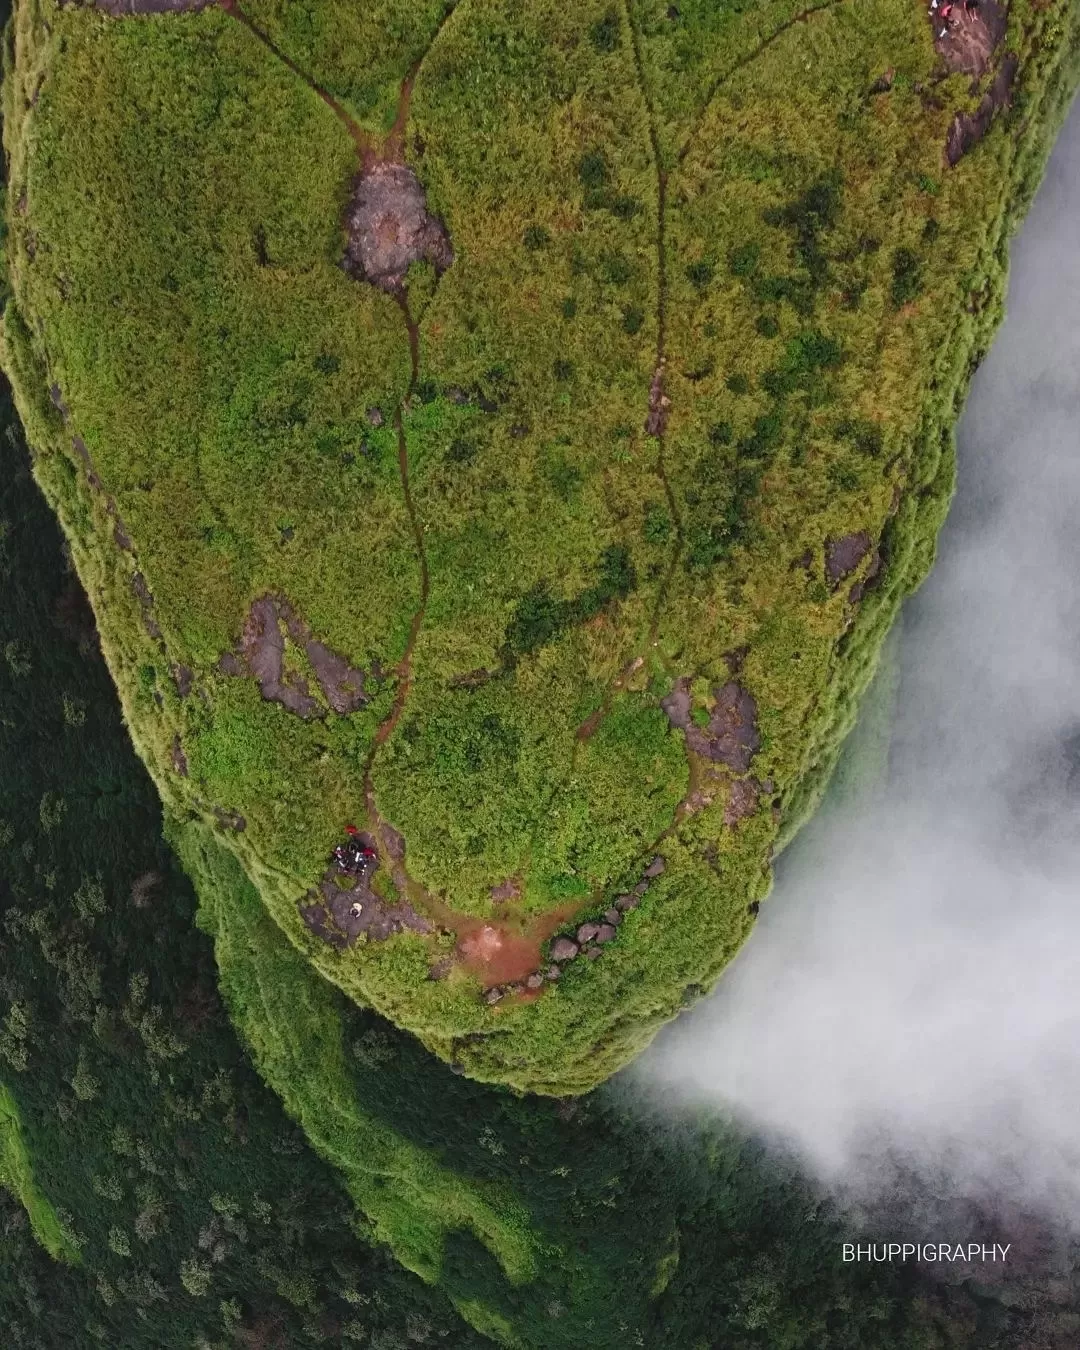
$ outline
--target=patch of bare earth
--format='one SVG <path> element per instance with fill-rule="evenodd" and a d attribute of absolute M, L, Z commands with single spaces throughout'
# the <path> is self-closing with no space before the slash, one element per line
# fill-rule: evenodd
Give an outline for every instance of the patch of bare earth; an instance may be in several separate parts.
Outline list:
<path fill-rule="evenodd" d="M 374 855 L 367 865 L 358 869 L 344 865 L 336 859 L 332 859 L 317 888 L 300 901 L 299 907 L 304 923 L 314 934 L 338 949 L 343 949 L 355 943 L 361 935 L 372 941 L 383 941 L 406 930 L 428 935 L 434 931 L 434 925 L 419 914 L 406 902 L 388 902 L 373 889 L 372 882 L 380 865 L 375 837 L 362 833 L 356 839 Z"/>
<path fill-rule="evenodd" d="M 113 17 L 123 17 L 139 15 L 160 14 L 200 11 L 217 3 L 217 0 L 91 0 L 90 7 Z"/>
<path fill-rule="evenodd" d="M 256 678 L 265 699 L 278 702 L 304 719 L 323 715 L 322 705 L 312 693 L 307 679 L 286 669 L 286 635 L 304 652 L 326 701 L 336 713 L 349 714 L 364 706 L 370 697 L 365 690 L 365 672 L 349 665 L 347 661 L 313 636 L 309 627 L 288 602 L 278 597 L 264 596 L 252 603 L 241 639 L 241 654 L 248 671 Z M 242 673 L 241 659 L 234 653 L 224 653 L 218 664 L 222 673 L 233 675 Z"/>
<path fill-rule="evenodd" d="M 439 276 L 452 264 L 454 256 L 449 237 L 443 223 L 428 211 L 425 192 L 414 171 L 402 163 L 374 162 L 359 175 L 344 218 L 348 235 L 343 266 L 351 275 L 391 293 L 402 291 L 408 266 L 424 259 L 432 264 Z"/>
<path fill-rule="evenodd" d="M 682 729 L 690 759 L 691 781 L 689 791 L 679 806 L 675 820 L 680 821 L 707 808 L 722 794 L 726 796 L 723 814 L 724 824 L 733 828 L 742 820 L 756 813 L 762 788 L 757 779 L 749 775 L 750 762 L 761 744 L 756 722 L 756 701 L 737 681 L 731 680 L 713 690 L 714 704 L 707 723 L 702 727 L 693 720 L 691 684 L 689 677 L 677 679 L 671 693 L 660 702 L 673 728 Z M 745 652 L 729 653 L 728 667 L 737 673 Z"/>

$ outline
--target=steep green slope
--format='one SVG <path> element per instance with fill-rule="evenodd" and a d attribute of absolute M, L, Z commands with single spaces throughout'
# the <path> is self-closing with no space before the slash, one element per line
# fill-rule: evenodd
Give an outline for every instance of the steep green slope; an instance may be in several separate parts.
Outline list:
<path fill-rule="evenodd" d="M 211 945 L 194 925 L 195 899 L 189 882 L 161 838 L 157 795 L 130 746 L 85 600 L 29 468 L 6 388 L 0 391 L 0 898 L 0 1187 L 17 1198 L 0 1197 L 0 1345 L 29 1350 L 97 1346 L 113 1350 L 220 1350 L 233 1345 L 366 1345 L 399 1350 L 426 1331 L 429 1344 L 472 1348 L 488 1343 L 459 1318 L 445 1296 L 401 1269 L 354 1208 L 333 1169 L 316 1157 L 247 1060 L 218 997 Z M 65 1265 L 54 1267 L 34 1239 Z"/>
<path fill-rule="evenodd" d="M 455 1075 L 408 1036 L 353 1004 L 311 970 L 268 917 L 234 860 L 201 824 L 181 826 L 191 866 L 216 869 L 215 887 L 203 882 L 203 919 L 213 930 L 223 993 L 256 1062 L 316 1147 L 334 1163 L 363 1214 L 354 1210 L 253 1073 L 216 998 L 210 945 L 192 924 L 192 888 L 160 840 L 155 792 L 130 747 L 82 599 L 15 435 L 0 436 L 0 759 L 0 943 L 0 1072 L 20 1113 L 20 1177 L 32 1171 L 39 1218 L 49 1203 L 80 1260 L 58 1272 L 32 1236 L 22 1210 L 0 1190 L 0 1344 L 36 1350 L 75 1345 L 131 1350 L 328 1345 L 388 1350 L 480 1344 L 446 1301 L 499 1344 L 547 1350 L 703 1350 L 717 1343 L 757 1350 L 1004 1350 L 1022 1343 L 1071 1343 L 1073 1315 L 1050 1271 L 1014 1276 L 998 1292 L 938 1286 L 914 1270 L 841 1264 L 838 1245 L 859 1231 L 791 1168 L 718 1119 L 653 1114 L 621 1080 L 576 1101 L 526 1100 Z M 426 1288 L 370 1244 L 374 1236 L 438 1286 Z M 873 756 L 873 730 L 848 742 L 844 763 Z"/>
<path fill-rule="evenodd" d="M 129 19 L 27 0 L 17 5 L 6 89 L 11 273 L 3 346 L 44 484 L 90 594 L 133 736 L 174 816 L 215 829 L 295 948 L 354 1000 L 376 1007 L 470 1076 L 553 1094 L 583 1091 L 612 1072 L 721 971 L 749 931 L 776 852 L 814 808 L 899 601 L 924 575 L 952 484 L 951 423 L 999 313 L 1006 238 L 1035 183 L 1076 69 L 1076 10 L 1015 0 L 1001 35 L 988 0 L 973 29 L 937 42 L 921 6 L 888 0 L 732 5 L 464 0 L 457 6 L 233 3 Z M 375 859 L 350 870 L 330 861 L 353 823 Z"/>

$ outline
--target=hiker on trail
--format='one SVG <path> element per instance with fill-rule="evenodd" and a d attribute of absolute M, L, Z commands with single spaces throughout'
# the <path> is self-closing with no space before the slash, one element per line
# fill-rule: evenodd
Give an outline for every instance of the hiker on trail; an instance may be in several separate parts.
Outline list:
<path fill-rule="evenodd" d="M 964 0 L 964 10 L 968 17 L 976 17 L 979 6 L 979 0 Z"/>
<path fill-rule="evenodd" d="M 953 6 L 950 0 L 946 0 L 946 3 L 942 4 L 940 10 L 941 17 L 948 26 L 952 14 Z"/>

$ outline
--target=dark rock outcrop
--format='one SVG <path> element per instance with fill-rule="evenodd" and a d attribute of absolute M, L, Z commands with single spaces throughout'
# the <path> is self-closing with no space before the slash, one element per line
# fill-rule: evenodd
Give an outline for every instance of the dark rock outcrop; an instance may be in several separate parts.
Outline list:
<path fill-rule="evenodd" d="M 946 136 L 945 157 L 949 167 L 955 166 L 964 155 L 986 135 L 997 111 L 1011 104 L 1012 92 L 1019 65 L 1017 55 L 1008 52 L 988 91 L 980 102 L 974 114 L 957 112 Z"/>

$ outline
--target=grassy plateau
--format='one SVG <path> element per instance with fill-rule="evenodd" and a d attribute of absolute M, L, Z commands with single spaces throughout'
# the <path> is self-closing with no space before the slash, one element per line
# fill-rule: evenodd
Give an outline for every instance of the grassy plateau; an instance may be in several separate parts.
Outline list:
<path fill-rule="evenodd" d="M 1008 237 L 1033 192 L 1077 75 L 1080 22 L 1065 0 L 1011 0 L 942 40 L 917 0 L 701 0 L 632 2 L 247 0 L 116 17 L 117 6 L 18 0 L 7 36 L 4 129 L 9 166 L 3 354 L 41 483 L 89 596 L 132 738 L 158 788 L 216 946 L 224 993 L 263 1071 L 316 1143 L 377 1210 L 343 1067 L 335 989 L 407 1030 L 466 1077 L 557 1097 L 587 1092 L 714 983 L 750 931 L 776 856 L 819 802 L 900 603 L 926 574 L 953 485 L 953 423 L 1001 312 Z M 525 1280 L 537 1258 L 523 1221 L 496 1186 L 458 1197 L 437 1159 L 415 1153 L 393 1165 L 497 1251 L 509 1278 Z M 330 860 L 356 827 L 375 858 L 359 878 Z M 435 1258 L 418 1221 L 408 1263 L 424 1272 Z M 558 937 L 580 950 L 556 963 Z"/>

